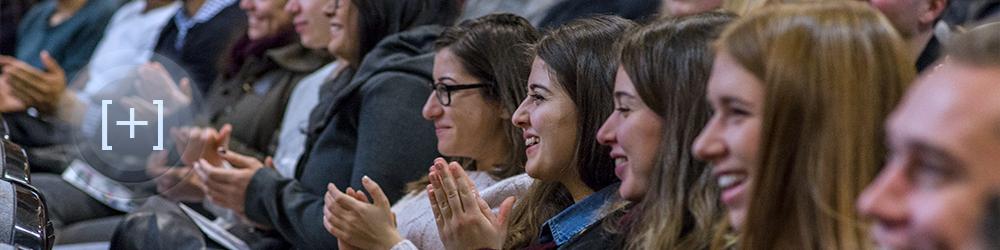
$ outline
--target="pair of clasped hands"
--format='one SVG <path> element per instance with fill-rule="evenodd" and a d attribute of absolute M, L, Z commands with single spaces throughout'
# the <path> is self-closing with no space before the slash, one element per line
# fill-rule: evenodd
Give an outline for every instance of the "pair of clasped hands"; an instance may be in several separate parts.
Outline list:
<path fill-rule="evenodd" d="M 246 220 L 244 202 L 246 195 L 246 190 L 253 176 L 257 170 L 266 167 L 273 168 L 273 161 L 269 156 L 265 161 L 266 165 L 256 158 L 239 154 L 228 150 L 227 147 L 233 127 L 227 123 L 219 130 L 208 127 L 187 127 L 171 129 L 171 136 L 175 139 L 176 148 L 181 156 L 181 166 L 167 166 L 167 151 L 154 152 L 149 158 L 147 164 L 147 173 L 155 178 L 158 192 L 165 198 L 175 201 L 200 202 L 208 200 L 222 207 L 231 209 Z"/>
<path fill-rule="evenodd" d="M 501 249 L 506 231 L 505 221 L 514 204 L 515 198 L 509 197 L 503 201 L 499 213 L 495 214 L 484 199 L 480 197 L 474 183 L 458 162 L 447 163 L 443 158 L 436 158 L 428 176 L 431 183 L 427 187 L 427 192 L 440 237 L 446 249 Z M 349 187 L 343 193 L 333 184 L 328 184 L 328 191 L 325 196 L 324 217 L 324 225 L 329 232 L 338 238 L 339 249 L 389 249 L 403 240 L 396 228 L 395 214 L 391 211 L 390 203 L 380 187 L 376 182 L 366 176 L 361 179 L 363 185 L 373 199 L 371 203 L 364 193 Z"/>

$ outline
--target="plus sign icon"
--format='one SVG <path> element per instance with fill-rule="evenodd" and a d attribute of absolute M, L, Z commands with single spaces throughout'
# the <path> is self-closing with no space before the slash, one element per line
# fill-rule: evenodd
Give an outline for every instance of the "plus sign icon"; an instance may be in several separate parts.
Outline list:
<path fill-rule="evenodd" d="M 108 121 L 108 106 L 114 103 L 112 100 L 102 100 L 101 105 L 101 150 L 108 151 L 113 150 L 113 146 L 108 145 L 108 130 L 109 126 Z M 155 151 L 161 151 L 164 149 L 163 144 L 163 100 L 153 100 L 152 104 L 156 106 L 156 113 L 157 117 L 156 122 L 156 144 L 151 149 Z M 140 120 L 136 120 L 135 112 L 135 108 L 129 108 L 127 120 L 123 120 L 115 121 L 114 125 L 128 127 L 129 133 L 129 139 L 135 139 L 135 132 L 136 126 L 149 126 L 150 121 Z"/>

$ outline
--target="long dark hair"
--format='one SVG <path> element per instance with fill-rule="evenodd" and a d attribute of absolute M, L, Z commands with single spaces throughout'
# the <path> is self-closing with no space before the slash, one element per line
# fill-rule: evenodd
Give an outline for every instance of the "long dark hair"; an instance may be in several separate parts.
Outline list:
<path fill-rule="evenodd" d="M 539 33 L 525 18 L 512 14 L 493 14 L 463 22 L 444 31 L 435 44 L 436 50 L 449 49 L 458 59 L 464 70 L 490 87 L 479 90 L 483 97 L 489 102 L 497 104 L 509 116 L 516 110 L 521 100 L 525 98 L 527 91 L 525 86 L 531 69 L 532 55 L 529 49 L 540 37 Z M 491 174 L 498 178 L 506 178 L 523 172 L 523 165 L 526 160 L 522 131 L 509 122 L 503 122 L 503 126 L 508 153 Z M 408 191 L 424 191 L 428 183 L 426 177 L 408 185 Z M 472 167 L 475 163 L 462 165 Z"/>
<path fill-rule="evenodd" d="M 535 47 L 536 56 L 547 63 L 550 74 L 557 84 L 567 91 L 578 113 L 577 124 L 579 133 L 576 145 L 565 145 L 575 147 L 575 166 L 565 166 L 566 170 L 578 172 L 582 181 L 592 190 L 599 190 L 618 181 L 613 169 L 613 161 L 609 155 L 610 149 L 597 143 L 596 134 L 605 119 L 611 114 L 613 105 L 612 94 L 614 77 L 618 67 L 614 42 L 633 26 L 634 22 L 619 17 L 609 16 L 598 16 L 592 18 L 576 20 L 553 30 L 541 39 Z M 514 209 L 508 220 L 508 234 L 504 245 L 505 249 L 522 248 L 530 244 L 535 243 L 539 228 L 545 221 L 574 203 L 567 189 L 559 183 L 537 181 Z"/>
<path fill-rule="evenodd" d="M 458 0 L 350 0 L 358 10 L 359 60 L 363 59 L 381 40 L 390 35 L 416 27 L 426 25 L 434 25 L 451 26 L 460 14 L 460 4 Z"/>
<path fill-rule="evenodd" d="M 640 202 L 633 207 L 626 224 L 629 237 L 625 248 L 634 249 L 707 249 L 713 237 L 715 222 L 722 218 L 722 209 L 718 202 L 718 187 L 712 182 L 710 170 L 706 164 L 694 159 L 691 146 L 711 115 L 711 108 L 703 99 L 705 95 L 714 57 L 711 44 L 719 35 L 724 26 L 734 19 L 736 15 L 711 12 L 680 18 L 665 18 L 635 29 L 621 41 L 621 64 L 643 102 L 663 120 L 663 134 L 657 163 L 650 176 L 649 188 Z"/>

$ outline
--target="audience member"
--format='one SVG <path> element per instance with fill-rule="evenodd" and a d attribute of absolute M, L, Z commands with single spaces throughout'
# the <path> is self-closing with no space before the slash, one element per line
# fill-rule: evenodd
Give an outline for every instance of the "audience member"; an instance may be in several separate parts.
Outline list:
<path fill-rule="evenodd" d="M 321 86 L 337 75 L 344 64 L 338 59 L 327 64 L 301 80 L 296 86 L 290 96 L 282 120 L 282 125 L 277 135 L 278 144 L 274 154 L 274 164 L 279 173 L 288 178 L 294 178 L 296 165 L 304 151 L 310 112 L 319 104 L 319 93 Z M 325 49 L 331 38 L 329 26 L 331 20 L 323 12 L 323 6 L 334 0 L 289 0 L 284 9 L 294 15 L 293 22 L 298 33 L 302 44 L 307 48 L 314 49 Z"/>
<path fill-rule="evenodd" d="M 458 14 L 457 2 L 450 0 L 390 0 L 376 1 L 332 0 L 325 9 L 331 17 L 331 40 L 327 50 L 344 61 L 345 70 L 321 89 L 320 104 L 312 111 L 304 156 L 299 161 L 294 178 L 282 177 L 275 169 L 263 168 L 261 161 L 251 160 L 229 150 L 220 155 L 236 168 L 223 169 L 204 162 L 194 167 L 201 172 L 206 192 L 213 202 L 242 214 L 255 223 L 271 228 L 295 248 L 324 249 L 337 245 L 337 241 L 323 226 L 323 197 L 329 183 L 342 187 L 361 188 L 362 176 L 381 182 L 389 200 L 396 200 L 402 196 L 405 183 L 415 180 L 425 173 L 422 166 L 437 156 L 432 124 L 421 120 L 419 108 L 428 95 L 433 63 L 433 44 L 446 25 L 451 25 Z"/>
<path fill-rule="evenodd" d="M 505 197 L 518 196 L 526 190 L 532 181 L 525 175 L 521 175 L 525 158 L 522 132 L 509 122 L 513 112 L 527 93 L 525 87 L 532 59 L 528 49 L 540 36 L 527 20 L 512 14 L 494 14 L 468 21 L 446 30 L 435 44 L 436 53 L 434 67 L 435 83 L 423 109 L 424 118 L 434 123 L 438 140 L 438 149 L 443 155 L 471 160 L 469 175 L 489 207 L 498 208 Z M 339 239 L 341 244 L 363 249 L 386 249 L 394 247 L 413 249 L 444 249 L 438 233 L 430 205 L 427 201 L 426 187 L 431 182 L 425 178 L 408 185 L 409 194 L 394 205 L 390 211 L 387 201 L 379 201 L 385 197 L 374 181 L 362 180 L 375 202 L 369 205 L 366 198 L 355 200 L 332 186 L 326 195 L 324 219 L 326 228 Z M 438 164 L 446 164 L 443 159 L 437 159 Z"/>
<path fill-rule="evenodd" d="M 613 244 L 606 235 L 581 238 L 580 234 L 596 227 L 610 214 L 620 212 L 620 207 L 616 207 L 618 180 L 615 176 L 608 148 L 597 143 L 596 133 L 604 119 L 612 112 L 612 86 L 617 65 L 614 48 L 615 40 L 635 24 L 619 17 L 603 16 L 574 21 L 551 31 L 536 44 L 534 62 L 527 82 L 528 96 L 513 114 L 512 123 L 522 129 L 527 157 L 524 170 L 536 181 L 523 197 L 509 197 L 502 204 L 498 216 L 488 210 L 467 176 L 458 164 L 435 163 L 429 175 L 433 185 L 428 190 L 432 207 L 444 245 L 449 249 L 467 249 L 572 248 L 585 246 L 602 249 Z"/>
<path fill-rule="evenodd" d="M 205 100 L 198 123 L 221 127 L 225 124 L 237 124 L 242 129 L 236 130 L 231 139 L 227 138 L 229 148 L 246 154 L 265 155 L 269 150 L 272 136 L 279 124 L 271 122 L 281 117 L 290 92 L 296 82 L 306 74 L 316 69 L 327 61 L 324 57 L 301 46 L 292 32 L 291 16 L 282 10 L 286 0 L 253 1 L 243 0 L 239 6 L 248 13 L 249 25 L 246 36 L 239 41 L 229 54 L 233 64 L 242 62 L 242 66 L 223 75 Z M 210 132 L 193 128 L 182 131 L 196 137 L 183 139 L 178 145 L 185 168 L 189 169 L 194 160 L 202 156 L 192 157 L 186 155 L 193 154 L 200 155 L 203 147 L 198 138 Z M 178 180 L 195 181 L 187 171 L 174 169 L 169 171 L 162 163 L 151 163 L 149 171 L 158 181 L 181 185 L 188 184 Z M 161 184 L 157 186 L 159 193 L 173 200 L 200 201 L 204 196 L 199 189 Z M 74 228 L 86 228 L 89 219 L 96 219 L 102 217 L 84 218 L 59 218 L 64 226 L 73 223 Z M 40 188 L 43 192 L 73 188 L 69 182 L 59 180 Z M 87 231 L 107 232 L 104 237 L 80 238 L 76 240 L 97 241 L 110 239 L 112 227 L 101 224 L 100 230 L 91 228 Z M 53 197 L 64 197 L 70 194 L 83 194 L 79 191 L 68 193 L 47 192 Z M 59 243 L 76 243 L 70 238 L 61 237 Z M 49 207 L 55 209 L 72 209 L 72 206 L 62 207 Z M 61 210 L 54 214 L 70 214 Z M 74 233 L 66 235 L 77 236 L 82 234 Z M 91 200 L 92 204 L 101 200 Z M 102 218 L 101 222 L 111 220 Z M 153 159 L 164 158 L 162 155 Z"/>
<path fill-rule="evenodd" d="M 107 24 L 120 4 L 119 0 L 46 0 L 35 5 L 25 14 L 18 27 L 15 57 L 0 56 L 0 66 L 3 66 L 4 84 L 17 100 L 6 98 L 3 113 L 7 123 L 11 140 L 27 148 L 33 148 L 68 143 L 71 137 L 67 125 L 52 118 L 55 108 L 54 104 L 65 86 L 66 79 L 74 79 L 77 73 L 89 60 L 96 46 L 101 39 Z M 64 84 L 35 84 L 48 81 L 60 82 Z M 8 104 L 13 101 L 17 103 L 16 108 L 10 109 Z"/>
<path fill-rule="evenodd" d="M 870 4 L 884 14 L 903 38 L 907 44 L 912 57 L 916 60 L 916 70 L 921 72 L 933 65 L 938 59 L 941 53 L 941 44 L 946 41 L 935 32 L 935 28 L 948 5 L 950 0 L 869 0 Z"/>
<path fill-rule="evenodd" d="M 54 113 L 60 123 L 66 123 L 78 137 L 96 137 L 101 116 L 100 101 L 108 93 L 123 89 L 121 85 L 113 83 L 128 79 L 138 66 L 147 62 L 152 58 L 152 51 L 157 34 L 149 30 L 160 30 L 180 6 L 179 2 L 171 0 L 138 0 L 127 3 L 116 11 L 83 72 L 75 79 L 57 78 L 41 78 L 47 81 L 34 81 L 33 85 L 47 86 L 53 92 L 33 92 L 31 99 L 38 100 L 44 105 L 55 107 Z M 27 151 L 31 167 L 34 172 L 61 173 L 79 154 L 75 152 L 76 140 L 67 143 L 33 148 Z M 4 93 L 5 100 L 18 100 L 16 103 L 7 102 L 2 111 L 23 111 L 28 108 L 11 93 Z"/>
<path fill-rule="evenodd" d="M 947 55 L 942 64 L 924 74 L 907 93 L 905 98 L 888 119 L 886 136 L 888 148 L 888 161 L 878 177 L 859 198 L 858 207 L 861 213 L 874 220 L 872 235 L 882 247 L 894 249 L 973 249 L 981 239 L 979 229 L 984 219 L 984 205 L 1000 186 L 1000 170 L 996 164 L 1000 159 L 1000 90 L 996 81 L 1000 74 L 1000 24 L 993 24 L 972 30 L 955 38 L 945 51 Z"/>
<path fill-rule="evenodd" d="M 718 49 L 706 95 L 715 112 L 693 146 L 696 156 L 713 164 L 713 176 L 722 190 L 720 199 L 728 209 L 730 225 L 741 235 L 737 246 L 747 249 L 871 249 L 864 225 L 854 207 L 861 190 L 876 176 L 886 150 L 881 142 L 883 121 L 902 94 L 914 74 L 903 42 L 884 17 L 864 4 L 848 2 L 777 5 L 754 13 L 728 27 L 718 42 Z"/>
<path fill-rule="evenodd" d="M 37 1 L 35 0 L 10 0 L 3 3 L 3 7 L 0 11 L 0 23 L 5 24 L 0 29 L 0 55 L 13 55 L 16 48 L 16 35 L 19 24 L 24 15 Z"/>
<path fill-rule="evenodd" d="M 657 21 L 633 30 L 620 41 L 622 48 L 614 89 L 615 110 L 597 133 L 600 143 L 611 147 L 611 157 L 615 159 L 615 173 L 623 181 L 618 191 L 622 197 L 634 203 L 617 226 L 624 235 L 617 240 L 625 240 L 617 248 L 640 249 L 708 249 L 714 233 L 715 226 L 724 214 L 718 201 L 718 189 L 711 179 L 711 169 L 704 163 L 694 159 L 690 146 L 711 115 L 710 106 L 702 100 L 712 66 L 713 55 L 710 44 L 735 16 L 711 12 L 680 18 L 669 18 Z"/>
<path fill-rule="evenodd" d="M 187 137 L 197 142 L 186 147 L 200 147 L 204 150 L 215 151 L 216 147 L 205 145 L 213 142 L 203 140 L 199 134 L 209 134 L 208 138 L 220 135 L 213 129 L 226 124 L 223 117 L 267 115 L 272 117 L 232 122 L 233 126 L 252 125 L 259 126 L 263 123 L 271 123 L 282 115 L 281 131 L 290 130 L 294 133 L 277 133 L 270 141 L 277 141 L 279 153 L 283 148 L 301 148 L 303 137 L 298 141 L 288 141 L 283 137 L 304 136 L 300 131 L 308 118 L 301 109 L 309 110 L 315 105 L 318 98 L 317 89 L 336 67 L 337 63 L 333 62 L 311 72 L 298 72 L 293 69 L 303 67 L 316 68 L 326 61 L 326 53 L 309 50 L 325 48 L 330 39 L 329 20 L 321 11 L 327 0 L 289 0 L 284 6 L 288 19 L 281 18 L 273 11 L 280 11 L 282 1 L 262 2 L 248 1 L 245 6 L 251 14 L 263 17 L 273 17 L 277 23 L 288 23 L 278 33 L 265 22 L 253 21 L 248 30 L 267 29 L 271 34 L 264 40 L 295 37 L 286 33 L 294 26 L 299 35 L 301 45 L 293 43 L 260 47 L 267 50 L 254 52 L 241 71 L 264 76 L 293 73 L 287 76 L 271 77 L 279 84 L 269 83 L 263 78 L 253 83 L 255 87 L 270 85 L 267 94 L 272 100 L 259 103 L 257 92 L 239 89 L 247 79 L 241 80 L 234 78 L 227 83 L 219 83 L 215 86 L 224 90 L 212 92 L 208 101 L 218 101 L 228 99 L 226 92 L 244 94 L 237 102 L 230 101 L 228 107 L 213 108 L 209 110 L 231 110 L 208 116 L 213 128 L 189 130 Z M 205 246 L 209 242 L 199 234 L 195 225 L 186 222 L 186 215 L 167 200 L 156 198 L 149 201 L 137 211 L 133 211 L 118 228 L 112 243 L 113 247 L 142 248 L 165 246 L 184 241 L 193 241 Z M 170 178 L 157 179 L 164 184 L 158 185 L 168 198 L 195 201 L 204 200 L 204 194 L 199 179 L 191 173 L 189 167 L 162 172 Z M 247 131 L 257 131 L 257 135 L 251 136 L 234 134 L 228 142 L 229 150 L 245 153 L 255 152 L 269 153 L 274 145 L 255 138 L 268 137 L 278 128 L 262 129 L 258 128 Z M 258 240 L 262 236 L 254 232 L 227 211 L 208 206 L 216 215 L 227 217 L 233 226 L 228 229 L 255 247 L 269 247 L 273 241 Z M 280 172 L 294 172 L 294 167 L 275 160 L 274 164 Z M 235 143 L 238 137 L 250 138 L 254 143 Z M 209 155 L 199 155 L 197 150 L 192 150 L 190 160 Z M 287 104 L 279 104 L 273 97 L 287 98 Z M 260 108 L 272 110 L 262 113 Z M 160 229 L 154 231 L 149 224 Z M 260 43 L 251 39 L 251 44 Z M 236 73 L 245 77 L 247 73 Z M 165 226 L 175 229 L 164 230 Z M 287 80 L 298 82 L 283 82 Z"/>
<path fill-rule="evenodd" d="M 195 95 L 201 96 L 209 91 L 211 85 L 219 75 L 221 65 L 225 64 L 223 57 L 229 52 L 229 48 L 245 33 L 247 25 L 246 13 L 239 9 L 238 0 L 182 0 L 183 6 L 173 17 L 160 33 L 154 51 L 158 56 L 153 60 L 161 62 L 175 79 L 186 77 L 190 78 Z"/>

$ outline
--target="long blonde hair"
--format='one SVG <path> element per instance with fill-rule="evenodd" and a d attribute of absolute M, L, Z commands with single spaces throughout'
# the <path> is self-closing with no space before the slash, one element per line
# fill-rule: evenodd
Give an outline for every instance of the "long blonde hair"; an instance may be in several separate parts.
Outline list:
<path fill-rule="evenodd" d="M 752 185 L 748 211 L 739 244 L 743 249 L 862 249 L 871 248 L 866 226 L 855 210 L 855 202 L 859 194 L 881 168 L 887 151 L 882 141 L 884 120 L 898 101 L 915 74 L 912 62 L 899 35 L 885 18 L 865 4 L 850 2 L 788 4 L 765 8 L 735 23 L 724 32 L 719 42 L 720 49 L 733 56 L 737 62 L 763 82 L 765 92 L 759 167 L 751 171 Z"/>

